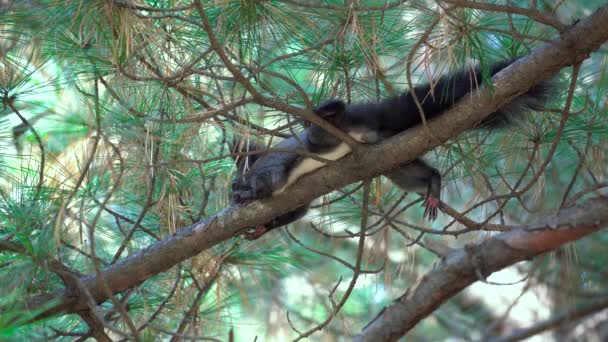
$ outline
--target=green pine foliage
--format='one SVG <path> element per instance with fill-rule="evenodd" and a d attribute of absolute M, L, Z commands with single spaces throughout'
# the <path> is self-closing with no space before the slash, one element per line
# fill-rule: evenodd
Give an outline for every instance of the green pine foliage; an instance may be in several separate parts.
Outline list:
<path fill-rule="evenodd" d="M 228 145 L 236 138 L 271 144 L 301 129 L 300 117 L 260 102 L 229 69 L 215 50 L 201 17 L 190 1 L 27 1 L 0 1 L 0 293 L 0 340 L 83 340 L 94 330 L 81 314 L 61 314 L 31 321 L 47 307 L 23 307 L 30 297 L 60 294 L 75 283 L 65 280 L 53 259 L 77 274 L 94 274 L 193 223 L 217 213 L 230 205 L 230 186 L 235 170 Z M 309 108 L 334 96 L 352 102 L 372 101 L 408 89 L 408 73 L 414 86 L 435 76 L 477 63 L 485 67 L 498 60 L 523 55 L 559 34 L 555 29 L 524 15 L 455 7 L 439 1 L 277 1 L 231 0 L 201 1 L 212 32 L 233 65 L 259 95 L 290 107 Z M 319 199 L 304 219 L 251 243 L 237 236 L 94 307 L 94 314 L 113 340 L 128 340 L 137 330 L 140 340 L 154 341 L 180 337 L 202 337 L 228 340 L 229 333 L 242 341 L 292 339 L 325 320 L 345 293 L 354 272 L 335 257 L 354 264 L 364 200 L 361 184 L 352 184 Z M 555 78 L 563 85 L 543 112 L 533 113 L 515 126 L 491 135 L 482 131 L 459 136 L 426 156 L 444 175 L 443 200 L 476 222 L 524 224 L 554 212 L 570 199 L 581 200 L 595 196 L 605 187 L 608 134 L 608 58 L 604 47 L 583 63 L 575 89 L 570 117 L 561 131 L 562 110 L 573 69 L 566 69 Z M 420 195 L 404 194 L 383 178 L 372 181 L 364 269 L 377 271 L 361 275 L 341 312 L 311 340 L 348 341 L 380 311 L 434 265 L 437 257 L 425 248 L 425 238 L 457 248 L 492 233 L 475 231 L 460 235 L 449 233 L 464 227 L 445 214 L 435 223 L 423 221 Z M 566 249 L 559 255 L 520 265 L 518 270 L 530 288 L 543 289 L 549 297 L 566 292 L 567 304 L 577 304 L 606 292 L 606 232 L 601 232 Z M 505 313 L 483 303 L 478 293 L 464 292 L 416 327 L 409 337 L 413 340 L 476 339 L 499 332 L 488 328 Z M 592 12 L 604 2 L 598 1 L 493 1 L 489 3 L 535 9 L 569 23 Z M 486 199 L 511 192 L 515 183 L 525 192 L 498 200 Z M 419 228 L 434 229 L 437 234 L 419 232 Z M 556 309 L 566 304 L 553 300 Z"/>

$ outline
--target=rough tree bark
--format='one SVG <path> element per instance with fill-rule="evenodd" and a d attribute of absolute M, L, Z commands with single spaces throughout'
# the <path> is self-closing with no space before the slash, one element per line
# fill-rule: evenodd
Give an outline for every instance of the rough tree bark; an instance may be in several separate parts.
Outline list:
<path fill-rule="evenodd" d="M 390 341 L 397 340 L 412 328 L 422 319 L 434 311 L 444 302 L 474 282 L 484 278 L 494 272 L 520 261 L 528 260 L 538 255 L 557 248 L 568 242 L 577 240 L 608 225 L 608 199 L 597 198 L 589 200 L 582 205 L 563 210 L 554 217 L 526 227 L 520 227 L 509 232 L 498 234 L 481 243 L 469 246 L 449 253 L 442 263 L 426 274 L 413 286 L 380 313 L 354 340 L 359 341 Z"/>

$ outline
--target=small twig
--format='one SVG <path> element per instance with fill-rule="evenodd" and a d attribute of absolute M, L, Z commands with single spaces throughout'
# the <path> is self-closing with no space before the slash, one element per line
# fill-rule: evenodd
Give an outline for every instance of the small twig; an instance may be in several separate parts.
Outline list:
<path fill-rule="evenodd" d="M 335 307 L 331 314 L 322 323 L 299 335 L 294 341 L 298 341 L 305 338 L 322 329 L 330 323 L 337 314 L 338 314 L 342 307 L 348 299 L 352 291 L 361 272 L 361 267 L 365 242 L 368 214 L 368 209 L 370 193 L 370 181 L 366 180 L 364 184 L 364 201 L 362 211 L 362 215 L 361 226 L 359 234 L 359 241 L 357 255 L 353 277 L 339 303 Z"/>
<path fill-rule="evenodd" d="M 41 155 L 40 165 L 39 172 L 39 179 L 36 188 L 34 199 L 37 200 L 41 194 L 44 181 L 45 157 L 45 151 L 43 143 L 41 138 L 37 131 L 31 124 L 18 110 L 14 105 L 14 99 L 10 98 L 4 101 L 13 111 L 18 117 L 24 126 L 28 128 L 32 133 L 39 147 Z"/>

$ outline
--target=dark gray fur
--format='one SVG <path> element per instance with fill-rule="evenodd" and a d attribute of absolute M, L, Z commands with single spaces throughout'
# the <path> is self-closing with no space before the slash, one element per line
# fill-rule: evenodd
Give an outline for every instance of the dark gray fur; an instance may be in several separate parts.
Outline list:
<path fill-rule="evenodd" d="M 248 167 L 255 164 L 258 159 L 263 155 L 259 154 L 253 154 L 234 158 L 237 166 L 237 176 L 234 180 L 232 185 L 233 195 L 233 201 L 237 203 L 239 202 L 239 197 L 234 195 L 239 193 L 239 180 L 245 172 Z M 310 204 L 307 204 L 283 215 L 273 218 L 271 221 L 264 224 L 265 231 L 286 225 L 299 219 L 307 213 Z M 233 153 L 251 152 L 259 150 L 253 142 L 246 143 L 241 146 L 235 141 L 230 148 Z M 278 164 L 294 162 L 291 155 L 293 154 L 287 153 L 282 154 L 283 159 L 276 158 L 272 161 L 278 161 Z M 246 234 L 247 238 L 255 239 L 257 237 L 254 232 Z M 273 170 L 273 167 L 269 165 L 269 170 Z"/>
<path fill-rule="evenodd" d="M 343 101 L 335 99 L 326 102 L 314 109 L 315 113 L 336 127 L 349 134 L 355 132 L 359 133 L 359 141 L 363 143 L 374 143 L 404 131 L 421 123 L 420 113 L 410 92 L 391 97 L 382 101 L 347 105 Z M 272 196 L 276 191 L 284 187 L 291 173 L 310 160 L 296 153 L 282 152 L 272 152 L 257 158 L 246 172 L 240 173 L 233 183 L 233 201 L 240 203 Z M 439 116 L 456 102 L 483 83 L 482 70 L 478 67 L 443 76 L 435 82 L 433 87 L 427 84 L 417 86 L 413 90 L 422 106 L 426 120 Z M 441 187 L 441 178 L 439 172 L 419 158 L 385 174 L 394 184 L 406 191 L 427 192 L 427 213 L 430 220 L 436 217 Z M 490 115 L 479 124 L 477 128 L 492 128 L 505 126 L 511 122 L 515 116 L 521 115 L 531 110 L 537 110 L 542 108 L 552 90 L 551 82 L 546 81 L 539 84 Z M 297 149 L 321 155 L 345 146 L 340 140 L 316 125 L 312 125 L 297 136 L 285 139 L 274 147 L 282 149 Z M 271 222 L 274 228 L 286 224 L 303 216 L 308 206 L 304 206 L 291 213 L 278 217 Z M 489 74 L 493 75 L 512 63 L 513 59 L 497 63 L 490 67 Z"/>

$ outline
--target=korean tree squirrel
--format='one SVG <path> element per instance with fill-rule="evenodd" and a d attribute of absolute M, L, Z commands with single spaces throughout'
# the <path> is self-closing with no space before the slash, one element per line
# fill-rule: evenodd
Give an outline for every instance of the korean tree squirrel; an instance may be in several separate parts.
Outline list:
<path fill-rule="evenodd" d="M 314 113 L 348 134 L 360 143 L 375 143 L 422 123 L 421 116 L 410 91 L 378 102 L 347 104 L 338 99 L 330 100 L 313 109 Z M 232 185 L 232 198 L 235 203 L 244 203 L 254 200 L 272 196 L 282 192 L 301 177 L 326 165 L 321 161 L 305 157 L 298 153 L 282 152 L 249 155 L 237 162 L 237 174 Z M 477 67 L 442 76 L 431 85 L 427 84 L 416 86 L 414 92 L 423 109 L 426 120 L 439 116 L 460 99 L 483 83 L 481 67 Z M 384 174 L 391 181 L 405 191 L 426 192 L 424 217 L 434 221 L 440 206 L 441 177 L 439 172 L 419 158 Z M 277 149 L 303 150 L 328 160 L 337 160 L 351 152 L 349 146 L 317 125 L 313 124 L 302 132 L 275 145 Z M 493 128 L 506 126 L 515 117 L 529 111 L 542 109 L 553 88 L 550 81 L 543 81 L 487 117 L 476 128 Z M 256 239 L 267 231 L 287 224 L 301 218 L 308 209 L 308 204 L 293 211 L 275 218 L 266 224 L 258 227 L 252 232 L 245 235 L 249 239 Z M 515 60 L 507 60 L 491 65 L 488 75 L 492 76 L 511 64 Z M 254 151 L 257 147 L 249 143 L 245 152 Z"/>

